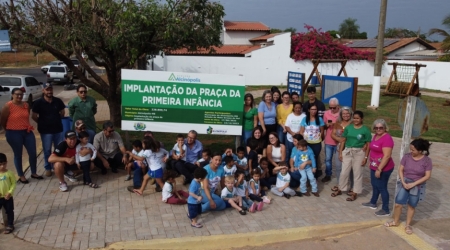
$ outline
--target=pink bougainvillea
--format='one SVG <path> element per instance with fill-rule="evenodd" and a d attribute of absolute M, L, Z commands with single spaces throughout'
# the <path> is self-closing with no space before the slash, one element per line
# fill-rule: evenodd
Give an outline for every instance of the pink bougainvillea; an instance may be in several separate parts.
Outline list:
<path fill-rule="evenodd" d="M 375 61 L 375 52 L 357 50 L 346 46 L 332 39 L 334 38 L 328 33 L 308 25 L 304 25 L 308 32 L 293 34 L 291 40 L 291 57 L 296 61 L 308 59 L 337 59 L 360 60 L 364 60 Z"/>

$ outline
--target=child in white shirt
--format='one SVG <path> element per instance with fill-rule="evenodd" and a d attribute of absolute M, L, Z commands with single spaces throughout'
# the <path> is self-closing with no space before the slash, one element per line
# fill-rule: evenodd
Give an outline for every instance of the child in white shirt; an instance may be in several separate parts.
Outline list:
<path fill-rule="evenodd" d="M 230 206 L 234 208 L 242 215 L 246 215 L 245 211 L 242 207 L 242 197 L 237 195 L 236 193 L 235 182 L 235 177 L 233 176 L 226 176 L 225 179 L 225 186 L 222 191 L 221 193 L 221 197 L 226 203 L 228 208 L 228 206 Z"/>
<path fill-rule="evenodd" d="M 204 167 L 210 163 L 211 159 L 211 154 L 212 154 L 210 149 L 203 149 L 202 154 L 202 158 L 198 160 L 195 164 L 199 167 Z"/>
<path fill-rule="evenodd" d="M 184 143 L 184 135 L 182 134 L 178 134 L 177 137 L 177 141 L 174 145 L 174 146 L 172 150 L 172 158 L 174 161 L 172 162 L 172 166 L 174 166 L 176 165 L 178 161 L 182 161 L 184 165 L 184 163 L 186 160 L 186 153 L 187 147 Z"/>
<path fill-rule="evenodd" d="M 274 168 L 273 173 L 279 172 L 277 174 L 276 186 L 271 188 L 271 192 L 278 196 L 284 197 L 288 199 L 292 196 L 296 196 L 296 192 L 289 187 L 290 179 L 290 175 L 288 172 L 288 168 L 285 163 L 278 163 L 279 166 Z"/>
<path fill-rule="evenodd" d="M 128 174 L 126 178 L 125 177 L 125 181 L 131 180 L 132 179 L 131 174 L 131 170 L 133 169 L 136 171 L 138 169 L 144 172 L 146 169 L 146 160 L 142 161 L 136 160 L 131 156 L 135 155 L 139 157 L 143 156 L 144 151 L 142 147 L 142 142 L 139 140 L 135 140 L 132 144 L 133 149 L 131 152 L 127 152 L 129 156 L 128 162 L 125 167 L 125 170 L 126 168 Z"/>
<path fill-rule="evenodd" d="M 253 201 L 249 198 L 248 185 L 247 181 L 245 179 L 245 174 L 242 170 L 237 170 L 235 174 L 236 182 L 235 184 L 237 197 L 238 196 L 242 197 L 242 208 L 247 211 L 249 210 L 253 203 Z"/>
<path fill-rule="evenodd" d="M 80 142 L 76 147 L 76 163 L 79 169 L 83 170 L 83 181 L 84 185 L 90 185 L 88 186 L 92 188 L 96 188 L 100 187 L 96 184 L 94 182 L 93 184 L 90 176 L 91 164 L 93 165 L 93 162 L 97 155 L 97 151 L 95 147 L 90 143 L 89 142 L 89 134 L 85 131 L 81 131 L 78 135 Z M 89 154 L 82 156 L 80 154 L 80 150 L 83 148 L 88 148 L 92 150 L 93 154 Z"/>
<path fill-rule="evenodd" d="M 163 179 L 165 183 L 162 190 L 162 201 L 169 204 L 187 204 L 187 199 L 190 195 L 188 193 L 182 190 L 177 190 L 176 187 L 176 182 L 175 178 L 177 177 L 177 172 L 176 172 L 172 170 L 167 170 L 164 174 Z"/>
<path fill-rule="evenodd" d="M 245 147 L 241 146 L 237 148 L 237 168 L 243 171 L 245 171 L 246 175 L 248 175 L 248 162 L 246 157 L 245 156 L 246 151 Z"/>
<path fill-rule="evenodd" d="M 226 156 L 224 160 L 225 161 L 224 172 L 225 176 L 233 176 L 234 178 L 235 171 L 236 173 L 237 167 L 235 166 L 235 162 L 231 156 Z"/>

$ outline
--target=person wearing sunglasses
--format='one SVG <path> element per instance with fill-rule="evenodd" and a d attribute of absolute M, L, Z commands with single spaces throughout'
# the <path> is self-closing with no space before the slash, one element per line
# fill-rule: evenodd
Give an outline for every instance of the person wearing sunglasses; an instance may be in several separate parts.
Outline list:
<path fill-rule="evenodd" d="M 84 84 L 79 84 L 76 89 L 78 96 L 69 101 L 68 105 L 69 111 L 69 115 L 73 121 L 82 120 L 86 127 L 86 131 L 89 135 L 89 142 L 93 144 L 93 139 L 95 135 L 96 130 L 95 115 L 97 112 L 97 105 L 96 100 L 92 97 L 87 95 L 87 88 Z M 74 124 L 73 128 L 76 129 L 75 124 Z"/>
<path fill-rule="evenodd" d="M 326 176 L 322 180 L 323 183 L 331 181 L 332 171 L 332 162 L 333 156 L 336 150 L 337 143 L 332 137 L 332 132 L 340 113 L 339 103 L 338 99 L 333 97 L 329 101 L 329 110 L 325 111 L 323 118 L 325 125 L 324 127 L 325 131 L 325 137 L 324 141 L 325 145 L 325 164 L 326 168 L 325 172 Z"/>

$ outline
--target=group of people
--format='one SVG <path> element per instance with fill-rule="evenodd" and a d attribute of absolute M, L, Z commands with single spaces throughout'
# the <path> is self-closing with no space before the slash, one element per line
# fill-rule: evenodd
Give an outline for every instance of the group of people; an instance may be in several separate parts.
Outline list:
<path fill-rule="evenodd" d="M 132 152 L 126 149 L 119 133 L 115 131 L 112 123 L 108 121 L 103 124 L 102 131 L 96 134 L 95 118 L 96 106 L 95 100 L 87 95 L 87 88 L 83 84 L 77 87 L 78 96 L 68 103 L 69 114 L 75 122 L 74 129 L 62 133 L 61 119 L 65 114 L 65 105 L 60 99 L 53 96 L 53 89 L 50 83 L 43 84 L 43 97 L 32 106 L 32 119 L 36 121 L 43 142 L 45 175 L 52 176 L 52 169 L 59 181 L 60 191 L 68 191 L 66 180 L 76 182 L 78 174 L 83 176 L 83 184 L 93 188 L 99 187 L 90 179 L 90 172 L 97 166 L 104 175 L 109 168 L 114 174 L 121 165 L 127 169 L 126 181 L 132 180 L 133 184 L 126 189 L 141 196 L 149 182 L 156 184 L 155 192 L 161 192 L 162 201 L 171 204 L 188 204 L 188 214 L 192 227 L 203 227 L 198 221 L 199 214 L 211 210 L 222 210 L 230 206 L 242 215 L 262 210 L 264 205 L 272 202 L 266 191 L 289 200 L 292 196 L 320 196 L 316 179 L 322 176 L 319 157 L 324 141 L 325 149 L 325 176 L 321 181 L 325 183 L 332 180 L 333 169 L 337 184 L 332 188 L 332 198 L 347 192 L 347 201 L 355 201 L 362 192 L 364 167 L 369 164 L 372 188 L 372 198 L 362 206 L 377 209 L 379 195 L 382 200 L 382 208 L 374 214 L 378 216 L 390 216 L 388 184 L 389 178 L 395 166 L 391 156 L 394 143 L 388 132 L 387 123 L 382 119 L 375 120 L 370 128 L 363 124 L 364 114 L 360 111 L 354 111 L 349 107 L 340 107 L 338 99 L 332 98 L 329 102 L 329 110 L 325 110 L 325 105 L 317 99 L 315 87 L 307 87 L 308 101 L 300 103 L 297 93 L 281 92 L 276 88 L 264 91 L 261 102 L 256 108 L 252 94 L 245 94 L 244 103 L 242 144 L 235 152 L 230 148 L 213 153 L 199 141 L 195 130 L 190 130 L 186 136 L 178 133 L 174 147 L 167 151 L 162 143 L 156 140 L 151 132 L 145 132 L 143 139 L 134 141 Z M 431 176 L 432 162 L 428 156 L 430 143 L 422 138 L 411 141 L 410 152 L 404 156 L 398 169 L 400 178 L 396 195 L 393 221 L 387 222 L 385 226 L 398 226 L 402 205 L 408 204 L 406 233 L 413 233 L 410 223 L 418 202 L 423 196 L 427 181 Z M 28 183 L 23 174 L 21 160 L 23 145 L 27 149 L 30 159 L 31 177 L 38 180 L 44 178 L 36 174 L 36 153 L 35 138 L 29 121 L 30 109 L 22 99 L 22 89 L 12 89 L 13 99 L 3 108 L 0 122 L 6 130 L 6 137 L 14 152 L 14 161 L 21 183 Z M 15 184 L 11 179 L 6 168 L 6 159 L 0 153 L 0 206 L 10 207 Z M 175 178 L 184 176 L 184 185 L 189 185 L 189 192 L 177 190 Z M 7 209 L 8 215 L 10 232 L 14 229 L 13 224 L 14 215 L 12 209 Z M 55 149 L 51 153 L 52 143 Z"/>

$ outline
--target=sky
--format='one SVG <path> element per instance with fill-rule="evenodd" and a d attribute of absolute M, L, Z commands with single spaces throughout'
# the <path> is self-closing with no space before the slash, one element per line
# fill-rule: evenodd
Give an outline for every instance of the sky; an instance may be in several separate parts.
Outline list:
<path fill-rule="evenodd" d="M 340 23 L 347 18 L 352 18 L 357 19 L 357 23 L 360 27 L 360 32 L 368 32 L 368 38 L 373 38 L 377 35 L 381 0 L 217 0 L 225 7 L 225 20 L 240 21 L 259 21 L 272 28 L 284 29 L 290 27 L 295 27 L 299 33 L 305 31 L 304 24 L 308 24 L 324 30 L 338 30 Z M 388 0 L 386 28 L 398 27 L 408 29 L 417 32 L 420 27 L 421 34 L 428 33 L 430 28 L 435 28 L 446 29 L 442 24 L 442 21 L 446 15 L 450 14 L 450 0 Z M 442 37 L 435 35 L 430 38 L 432 40 L 442 40 Z"/>

